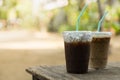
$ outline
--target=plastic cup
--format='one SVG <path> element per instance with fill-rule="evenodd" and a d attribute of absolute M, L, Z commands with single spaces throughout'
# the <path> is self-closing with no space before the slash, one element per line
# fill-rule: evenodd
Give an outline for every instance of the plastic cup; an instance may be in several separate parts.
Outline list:
<path fill-rule="evenodd" d="M 65 52 L 66 66 L 67 72 L 70 73 L 83 74 L 88 72 L 89 54 L 90 56 L 90 44 L 92 39 L 92 35 L 90 31 L 65 31 L 63 32 L 64 44 Z"/>
<path fill-rule="evenodd" d="M 108 52 L 111 35 L 111 32 L 93 32 L 92 34 L 93 38 L 91 43 L 91 47 L 90 60 L 90 67 L 96 69 L 102 69 L 106 67 L 108 58 Z"/>

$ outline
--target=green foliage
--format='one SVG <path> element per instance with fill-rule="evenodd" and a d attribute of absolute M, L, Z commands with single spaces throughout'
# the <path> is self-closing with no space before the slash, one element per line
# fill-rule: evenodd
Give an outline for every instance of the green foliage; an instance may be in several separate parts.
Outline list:
<path fill-rule="evenodd" d="M 79 30 L 97 30 L 98 17 L 98 13 L 96 12 L 96 8 L 94 8 L 98 6 L 97 5 L 93 3 L 92 5 L 89 5 L 87 9 L 84 13 L 80 20 L 79 25 Z M 65 29 L 63 26 L 59 26 L 63 28 L 61 29 L 60 27 L 60 31 L 65 30 L 76 30 L 76 23 L 79 13 L 80 13 L 79 8 L 76 4 L 71 5 L 71 4 L 67 6 L 63 9 L 65 10 L 68 17 L 68 24 L 67 24 Z M 71 28 L 68 28 L 69 27 Z"/>
<path fill-rule="evenodd" d="M 119 23 L 116 23 L 112 24 L 112 26 L 115 31 L 117 35 L 120 34 L 120 24 Z"/>
<path fill-rule="evenodd" d="M 55 27 L 51 26 L 53 29 L 54 31 L 54 29 L 59 32 L 62 32 L 66 30 L 76 30 L 76 24 L 77 18 L 81 10 L 79 9 L 82 9 L 78 7 L 82 7 L 84 6 L 80 6 L 84 4 L 79 0 L 79 2 L 78 0 L 79 4 L 78 6 L 77 0 L 76 1 L 72 0 L 69 0 L 69 5 L 63 8 L 64 11 L 66 12 L 68 21 L 67 24 L 62 24 L 58 26 L 57 25 L 57 30 L 55 26 L 53 26 Z M 79 30 L 89 30 L 93 31 L 97 30 L 99 19 L 99 17 L 98 6 L 96 2 L 94 3 L 89 4 L 88 8 L 87 9 L 81 18 L 81 19 L 79 23 L 80 24 L 79 26 Z M 120 11 L 119 5 L 115 5 L 113 6 L 106 4 L 105 11 L 109 11 L 109 12 L 104 21 L 102 26 L 103 28 L 103 30 L 111 30 L 112 27 L 114 29 L 116 33 L 120 33 Z M 102 0 L 102 3 L 104 3 L 104 0 Z M 115 6 L 119 6 L 118 8 Z M 114 2 L 116 2 L 115 0 Z"/>
<path fill-rule="evenodd" d="M 108 26 L 107 24 L 108 28 L 107 26 L 108 30 L 110 27 L 114 29 L 114 30 L 117 35 L 120 34 L 120 8 L 118 7 L 111 7 L 109 8 L 111 12 L 110 15 L 112 17 L 108 23 L 107 22 Z"/>
<path fill-rule="evenodd" d="M 6 6 L 7 8 L 11 8 L 16 6 L 17 4 L 17 0 L 3 0 L 3 6 Z"/>
<path fill-rule="evenodd" d="M 44 13 L 40 12 L 40 10 L 38 10 L 39 12 L 39 15 L 37 15 L 38 17 L 33 16 L 32 11 L 32 2 L 28 0 L 26 0 L 23 2 L 22 2 L 18 0 L 3 0 L 3 4 L 4 5 L 0 6 L 0 19 L 4 19 L 7 20 L 8 16 L 8 12 L 9 14 L 10 10 L 15 9 L 17 16 L 21 21 L 20 26 L 24 27 L 22 28 L 40 29 L 40 19 L 42 19 L 42 21 L 47 21 L 42 24 L 44 24 L 48 23 L 48 31 L 57 32 L 62 32 L 66 30 L 76 30 L 76 24 L 77 18 L 79 14 L 85 3 L 85 0 L 68 0 L 70 4 L 65 7 L 49 11 L 52 12 L 53 12 L 54 16 L 52 18 L 47 16 L 43 18 L 42 14 L 46 15 Z M 108 5 L 110 1 L 113 1 L 113 0 L 101 0 L 102 3 L 105 3 L 105 10 L 109 11 L 108 15 L 107 15 L 105 20 L 103 24 L 103 28 L 105 28 L 105 30 L 110 30 L 110 28 L 113 28 L 117 34 L 120 33 L 120 5 L 118 5 L 120 0 L 114 0 L 114 2 L 118 3 L 116 4 Z M 93 31 L 97 30 L 97 29 L 99 18 L 98 6 L 96 2 L 94 2 L 89 4 L 87 9 L 81 18 L 79 24 L 79 30 L 89 30 Z M 48 18 L 51 19 L 50 22 L 46 22 L 50 20 L 47 20 Z M 104 2 L 106 1 L 106 3 Z"/>
<path fill-rule="evenodd" d="M 0 7 L 0 19 L 7 19 L 7 15 L 8 11 L 6 8 L 7 7 Z"/>
<path fill-rule="evenodd" d="M 35 30 L 39 29 L 38 30 L 40 29 L 39 22 L 39 18 L 34 16 L 29 15 L 27 16 L 21 20 L 21 22 L 20 26 L 26 29 L 37 29 Z"/>
<path fill-rule="evenodd" d="M 1 7 L 0 5 L 0 19 L 7 19 L 8 15 L 7 17 L 9 10 L 17 5 L 17 1 L 15 0 L 3 0 L 3 3 Z"/>
<path fill-rule="evenodd" d="M 61 25 L 58 31 L 58 32 L 62 33 L 61 32 L 69 30 L 72 31 L 70 30 L 75 30 L 75 27 L 73 26 L 71 26 L 63 24 L 64 25 Z"/>

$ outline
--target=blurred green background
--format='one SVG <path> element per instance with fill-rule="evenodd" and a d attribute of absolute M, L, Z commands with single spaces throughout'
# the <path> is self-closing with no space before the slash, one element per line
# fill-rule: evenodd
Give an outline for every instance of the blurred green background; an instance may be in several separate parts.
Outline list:
<path fill-rule="evenodd" d="M 90 30 L 94 31 L 98 29 L 97 28 L 98 22 L 101 16 L 99 15 L 102 14 L 106 11 L 108 11 L 109 12 L 105 19 L 105 20 L 102 26 L 102 30 L 115 32 L 113 33 L 118 34 L 120 33 L 120 4 L 120 0 L 90 0 L 92 1 L 86 0 L 66 0 L 62 1 L 58 0 L 47 0 L 43 1 L 39 0 L 0 0 L 0 29 L 3 30 L 19 29 L 38 30 L 43 30 L 51 32 L 61 32 L 65 30 L 75 30 L 76 22 L 78 16 L 81 10 L 86 3 L 88 3 L 88 7 L 86 11 L 82 17 L 81 18 L 79 30 Z M 100 13 L 99 10 L 98 4 L 102 5 L 101 6 L 102 11 Z M 58 1 L 59 3 L 59 5 L 55 5 Z"/>

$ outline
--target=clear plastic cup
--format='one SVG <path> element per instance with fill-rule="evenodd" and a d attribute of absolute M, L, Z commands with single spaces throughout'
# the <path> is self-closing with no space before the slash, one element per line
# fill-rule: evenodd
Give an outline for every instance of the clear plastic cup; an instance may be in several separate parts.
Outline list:
<path fill-rule="evenodd" d="M 65 52 L 66 66 L 67 72 L 70 73 L 83 74 L 88 72 L 89 54 L 90 56 L 90 45 L 92 38 L 92 36 L 91 31 L 65 31 L 63 32 L 64 44 Z"/>
<path fill-rule="evenodd" d="M 106 67 L 108 58 L 108 52 L 111 35 L 111 32 L 93 32 L 92 35 L 93 37 L 91 45 L 90 61 L 90 67 L 96 69 L 102 69 Z"/>

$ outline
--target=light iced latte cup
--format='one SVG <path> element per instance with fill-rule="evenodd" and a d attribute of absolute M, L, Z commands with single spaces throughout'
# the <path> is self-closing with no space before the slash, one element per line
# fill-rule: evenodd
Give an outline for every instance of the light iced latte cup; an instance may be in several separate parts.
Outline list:
<path fill-rule="evenodd" d="M 96 69 L 102 69 L 106 67 L 108 58 L 108 52 L 111 35 L 111 32 L 93 32 L 92 35 L 93 36 L 91 46 L 90 61 L 90 67 Z"/>
<path fill-rule="evenodd" d="M 92 35 L 90 31 L 65 31 L 63 32 L 64 44 L 65 52 L 66 66 L 67 72 L 70 73 L 83 74 L 88 72 L 89 55 L 90 53 L 90 44 L 92 39 Z"/>

